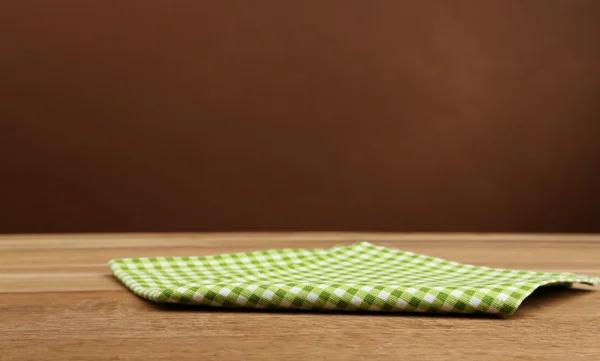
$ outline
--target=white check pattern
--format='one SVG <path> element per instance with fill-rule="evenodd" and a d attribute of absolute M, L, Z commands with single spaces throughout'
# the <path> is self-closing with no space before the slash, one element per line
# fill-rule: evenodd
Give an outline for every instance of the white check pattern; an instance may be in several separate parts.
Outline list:
<path fill-rule="evenodd" d="M 136 294 L 152 301 L 224 307 L 235 307 L 279 309 L 351 310 L 383 311 L 481 313 L 512 315 L 526 297 L 539 287 L 549 285 L 568 285 L 573 283 L 598 284 L 599 278 L 568 273 L 533 272 L 474 266 L 361 242 L 354 245 L 312 250 L 302 249 L 275 250 L 200 257 L 134 258 L 112 260 L 109 264 L 116 277 Z"/>

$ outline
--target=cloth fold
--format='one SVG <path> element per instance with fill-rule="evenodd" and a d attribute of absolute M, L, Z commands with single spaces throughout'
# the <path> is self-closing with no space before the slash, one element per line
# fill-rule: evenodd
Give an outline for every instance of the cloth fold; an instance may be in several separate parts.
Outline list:
<path fill-rule="evenodd" d="M 523 300 L 539 287 L 551 285 L 569 285 L 573 283 L 596 285 L 600 282 L 599 278 L 568 273 L 534 272 L 474 266 L 361 242 L 356 244 L 325 249 L 287 249 L 196 257 L 131 258 L 111 260 L 109 266 L 117 278 L 134 293 L 151 301 L 224 307 L 281 309 L 397 311 L 418 312 L 482 313 L 508 315 L 515 312 Z"/>

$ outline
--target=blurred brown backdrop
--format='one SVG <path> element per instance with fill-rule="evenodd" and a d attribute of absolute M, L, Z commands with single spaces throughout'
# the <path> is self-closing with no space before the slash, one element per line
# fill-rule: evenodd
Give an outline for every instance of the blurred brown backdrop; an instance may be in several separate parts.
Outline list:
<path fill-rule="evenodd" d="M 306 1 L 184 0 L 7 0 L 0 3 L 0 232 L 295 230 L 487 231 L 600 232 L 600 0 L 461 0 L 415 1 L 310 0 Z"/>

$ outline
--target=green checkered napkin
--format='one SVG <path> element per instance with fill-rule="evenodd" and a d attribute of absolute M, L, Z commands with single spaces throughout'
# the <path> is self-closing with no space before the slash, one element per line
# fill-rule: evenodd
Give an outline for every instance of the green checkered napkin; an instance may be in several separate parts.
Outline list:
<path fill-rule="evenodd" d="M 509 315 L 516 311 L 521 302 L 537 288 L 546 285 L 581 283 L 596 285 L 600 282 L 598 278 L 567 273 L 557 273 L 522 271 L 473 266 L 404 251 L 387 248 L 364 242 L 352 245 L 316 250 L 297 249 L 276 250 L 201 257 L 133 258 L 112 260 L 109 264 L 116 277 L 136 294 L 151 301 L 224 307 L 282 309 L 349 310 L 432 312 L 483 313 Z"/>

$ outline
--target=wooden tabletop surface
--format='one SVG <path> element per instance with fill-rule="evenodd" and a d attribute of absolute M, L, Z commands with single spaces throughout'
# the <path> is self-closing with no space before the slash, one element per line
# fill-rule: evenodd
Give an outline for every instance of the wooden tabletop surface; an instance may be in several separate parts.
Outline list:
<path fill-rule="evenodd" d="M 270 233 L 266 234 L 176 234 L 0 236 L 0 360 L 286 360 L 392 360 L 396 359 L 527 360 L 600 360 L 600 291 L 584 285 L 573 289 L 545 288 L 537 291 L 525 301 L 517 313 L 508 318 L 395 314 L 335 314 L 303 312 L 228 311 L 152 304 L 132 294 L 112 276 L 107 264 L 110 259 L 123 257 L 204 255 L 291 247 L 318 248 L 364 241 L 477 265 L 544 271 L 565 271 L 600 276 L 600 235 L 401 234 L 331 233 Z"/>

